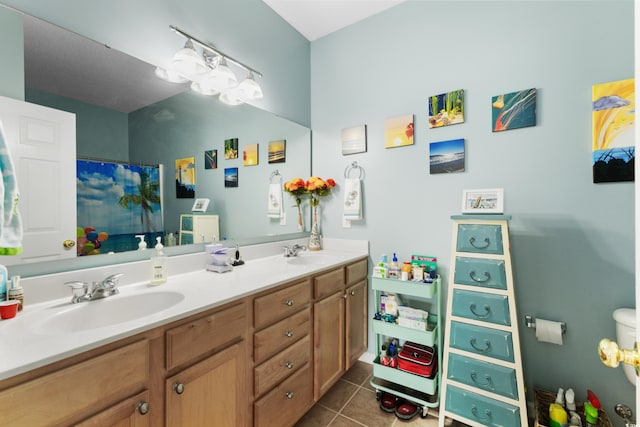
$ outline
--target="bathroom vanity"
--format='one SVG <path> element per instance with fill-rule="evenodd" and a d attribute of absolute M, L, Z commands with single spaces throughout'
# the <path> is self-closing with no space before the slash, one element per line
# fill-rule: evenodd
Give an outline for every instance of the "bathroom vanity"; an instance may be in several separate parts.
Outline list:
<path fill-rule="evenodd" d="M 160 287 L 149 287 L 145 284 L 122 285 L 120 295 L 82 304 L 100 311 L 98 304 L 112 304 L 112 308 L 125 307 L 118 300 L 137 298 L 136 303 L 160 307 L 160 312 L 112 325 L 92 327 L 91 320 L 82 324 L 59 322 L 60 318 L 77 309 L 65 300 L 56 300 L 27 307 L 15 320 L 0 322 L 0 336 L 17 356 L 0 359 L 0 405 L 3 409 L 0 425 L 116 425 L 155 426 L 215 425 L 242 426 L 293 425 L 367 348 L 367 250 L 344 252 L 326 250 L 317 254 L 303 253 L 298 257 L 289 259 L 276 255 L 251 260 L 231 273 L 219 274 L 202 270 L 169 277 L 169 282 Z"/>

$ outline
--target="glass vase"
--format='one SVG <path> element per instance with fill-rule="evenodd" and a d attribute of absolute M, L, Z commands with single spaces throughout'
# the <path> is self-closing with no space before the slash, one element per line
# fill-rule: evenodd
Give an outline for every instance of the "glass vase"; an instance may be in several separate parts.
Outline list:
<path fill-rule="evenodd" d="M 313 212 L 311 232 L 307 249 L 311 251 L 316 251 L 321 250 L 321 242 L 318 223 L 318 219 L 317 210 L 318 206 L 313 206 Z"/>

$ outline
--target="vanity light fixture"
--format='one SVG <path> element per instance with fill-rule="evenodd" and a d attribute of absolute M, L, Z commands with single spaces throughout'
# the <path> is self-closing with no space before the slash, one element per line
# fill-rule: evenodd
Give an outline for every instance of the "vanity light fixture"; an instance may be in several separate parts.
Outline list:
<path fill-rule="evenodd" d="M 165 80 L 178 83 L 191 81 L 191 89 L 201 94 L 209 96 L 220 94 L 220 101 L 229 105 L 238 105 L 244 102 L 263 98 L 263 92 L 256 80 L 255 76 L 263 77 L 260 72 L 240 62 L 202 41 L 170 24 L 170 29 L 187 39 L 185 46 L 176 53 L 171 62 L 171 69 L 166 70 L 159 67 L 156 71 L 156 75 Z M 233 70 L 229 67 L 229 62 L 247 72 L 246 78 L 238 84 L 238 79 Z M 201 53 L 195 48 L 200 47 Z"/>

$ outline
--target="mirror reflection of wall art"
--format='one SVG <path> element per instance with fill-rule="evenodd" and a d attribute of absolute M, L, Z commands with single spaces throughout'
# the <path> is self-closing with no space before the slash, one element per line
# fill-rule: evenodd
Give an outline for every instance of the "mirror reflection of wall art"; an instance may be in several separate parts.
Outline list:
<path fill-rule="evenodd" d="M 225 149 L 224 156 L 225 160 L 233 159 L 237 159 L 238 157 L 238 138 L 233 138 L 225 140 L 224 145 L 224 151 Z"/>
<path fill-rule="evenodd" d="M 189 157 L 175 160 L 175 171 L 176 193 L 176 198 L 195 198 L 195 157 Z"/>
<path fill-rule="evenodd" d="M 210 202 L 210 199 L 206 198 L 199 198 L 195 200 L 194 204 L 191 210 L 194 212 L 206 212 L 208 206 Z"/>
<path fill-rule="evenodd" d="M 237 166 L 232 168 L 225 168 L 224 171 L 224 180 L 225 188 L 233 188 L 238 187 L 238 170 Z"/>
<path fill-rule="evenodd" d="M 430 174 L 462 172 L 465 170 L 465 152 L 464 139 L 457 139 L 448 141 L 434 142 L 429 144 L 430 154 Z"/>
<path fill-rule="evenodd" d="M 205 166 L 205 169 L 217 169 L 218 158 L 217 157 L 217 151 L 218 150 L 215 149 L 211 150 L 206 150 L 204 153 L 205 157 L 204 162 Z"/>
<path fill-rule="evenodd" d="M 414 115 L 406 115 L 385 120 L 384 125 L 384 134 L 385 148 L 391 148 L 405 146 L 414 144 Z"/>
<path fill-rule="evenodd" d="M 259 144 L 250 144 L 243 147 L 243 162 L 244 166 L 254 166 L 259 164 L 258 156 L 258 152 Z"/>
<path fill-rule="evenodd" d="M 366 125 L 362 125 L 343 129 L 342 130 L 342 154 L 345 155 L 367 152 L 366 129 Z"/>
<path fill-rule="evenodd" d="M 492 126 L 493 132 L 497 132 L 519 128 L 536 126 L 537 90 L 533 88 L 529 89 L 495 96 L 492 97 Z"/>
<path fill-rule="evenodd" d="M 635 132 L 634 128 L 635 114 L 635 89 L 634 78 L 595 85 L 592 88 L 592 149 L 593 183 L 608 182 L 634 181 L 635 145 Z"/>
<path fill-rule="evenodd" d="M 457 90 L 443 94 L 430 96 L 428 108 L 429 110 L 429 128 L 434 128 L 451 125 L 464 123 L 464 90 Z"/>
<path fill-rule="evenodd" d="M 286 159 L 286 140 L 277 140 L 268 142 L 268 164 L 275 163 L 285 163 Z"/>

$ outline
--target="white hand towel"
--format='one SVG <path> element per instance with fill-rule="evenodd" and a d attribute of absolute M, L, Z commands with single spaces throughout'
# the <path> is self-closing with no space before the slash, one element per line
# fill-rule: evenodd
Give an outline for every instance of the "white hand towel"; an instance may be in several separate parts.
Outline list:
<path fill-rule="evenodd" d="M 360 179 L 354 178 L 348 178 L 345 180 L 344 191 L 344 205 L 343 216 L 345 220 L 362 220 L 362 204 L 361 183 Z"/>
<path fill-rule="evenodd" d="M 1 123 L 0 124 L 0 171 L 2 174 L 2 180 L 0 183 L 0 255 L 19 255 L 22 251 L 22 242 L 23 232 L 21 219 L 18 209 L 19 194 L 14 165 L 10 153 L 8 144 L 5 137 Z"/>
<path fill-rule="evenodd" d="M 284 214 L 282 187 L 279 183 L 269 183 L 268 200 L 268 218 L 281 218 Z"/>

